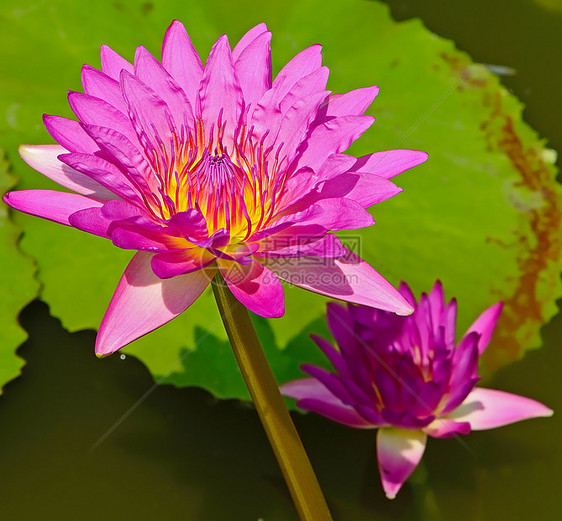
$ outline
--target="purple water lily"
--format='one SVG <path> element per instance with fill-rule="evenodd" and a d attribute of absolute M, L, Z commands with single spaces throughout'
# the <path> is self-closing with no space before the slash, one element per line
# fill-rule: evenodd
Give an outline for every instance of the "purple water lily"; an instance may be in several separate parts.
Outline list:
<path fill-rule="evenodd" d="M 356 428 L 379 428 L 377 436 L 377 457 L 382 484 L 387 497 L 393 498 L 418 464 L 425 449 L 427 437 L 443 438 L 501 426 L 525 419 L 551 415 L 553 411 L 537 401 L 501 391 L 476 387 L 479 357 L 487 347 L 502 309 L 501 302 L 484 311 L 472 325 L 457 345 L 455 341 L 457 305 L 454 299 L 446 304 L 442 286 L 438 280 L 429 294 L 422 294 L 418 304 L 407 285 L 403 283 L 399 290 L 415 309 L 412 315 L 404 317 L 362 306 L 328 304 L 328 324 L 340 350 L 318 336 L 313 338 L 335 369 L 335 373 L 308 364 L 301 368 L 312 377 L 287 383 L 281 387 L 282 394 L 296 399 L 300 408 L 320 414 L 334 421 Z"/>
<path fill-rule="evenodd" d="M 46 115 L 43 122 L 58 145 L 20 146 L 20 154 L 29 165 L 73 192 L 34 190 L 9 192 L 3 200 L 16 209 L 110 239 L 117 247 L 137 250 L 120 281 L 100 327 L 95 352 L 105 356 L 179 315 L 199 297 L 218 270 L 237 299 L 253 312 L 266 317 L 279 317 L 285 312 L 281 278 L 314 292 L 403 314 L 411 312 L 411 305 L 369 265 L 349 252 L 330 231 L 360 228 L 374 223 L 366 208 L 401 192 L 389 179 L 427 159 L 425 152 L 393 150 L 357 158 L 341 153 L 373 123 L 373 117 L 362 115 L 378 93 L 376 86 L 334 96 L 326 88 L 329 70 L 321 64 L 320 46 L 314 45 L 297 54 L 272 81 L 270 46 L 271 34 L 263 23 L 248 31 L 231 51 L 226 35 L 216 40 L 204 67 L 181 22 L 174 21 L 164 39 L 161 63 L 142 47 L 137 48 L 133 65 L 104 45 L 101 50 L 101 71 L 86 65 L 82 71 L 83 93 L 69 92 L 69 103 L 79 121 Z"/>

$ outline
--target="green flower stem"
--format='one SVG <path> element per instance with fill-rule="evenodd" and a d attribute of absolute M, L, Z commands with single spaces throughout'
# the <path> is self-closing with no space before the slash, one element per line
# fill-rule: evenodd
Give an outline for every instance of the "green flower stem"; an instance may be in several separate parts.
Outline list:
<path fill-rule="evenodd" d="M 247 310 L 231 293 L 219 273 L 213 280 L 213 290 L 224 325 L 241 371 L 287 484 L 301 521 L 332 521 L 331 516 L 311 465 L 285 404 L 259 341 Z"/>

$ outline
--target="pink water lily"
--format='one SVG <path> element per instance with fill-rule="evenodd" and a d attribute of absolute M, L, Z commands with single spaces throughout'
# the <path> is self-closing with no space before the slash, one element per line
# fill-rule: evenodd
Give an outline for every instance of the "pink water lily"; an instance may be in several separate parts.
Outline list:
<path fill-rule="evenodd" d="M 459 343 L 455 342 L 457 305 L 455 299 L 446 304 L 441 283 L 437 281 L 429 294 L 422 294 L 418 304 L 407 284 L 401 284 L 400 292 L 416 309 L 409 317 L 399 317 L 390 313 L 362 306 L 328 304 L 328 324 L 340 350 L 320 337 L 313 338 L 335 368 L 335 373 L 308 364 L 301 368 L 312 377 L 287 383 L 281 387 L 282 394 L 296 399 L 299 407 L 351 427 L 364 429 L 377 428 L 377 458 L 382 485 L 387 497 L 393 499 L 420 461 L 426 446 L 427 436 L 441 438 L 467 434 L 474 430 L 490 429 L 533 417 L 550 416 L 553 411 L 537 401 L 501 391 L 477 387 L 479 357 L 489 344 L 502 307 L 501 302 L 485 310 L 471 326 Z"/>
<path fill-rule="evenodd" d="M 406 315 L 412 306 L 369 265 L 348 251 L 330 231 L 360 228 L 374 223 L 366 208 L 401 192 L 389 178 L 425 161 L 425 152 L 393 150 L 357 158 L 341 153 L 373 123 L 373 117 L 362 115 L 378 93 L 376 87 L 361 88 L 345 94 L 333 95 L 326 88 L 329 70 L 321 64 L 321 47 L 315 44 L 296 55 L 272 81 L 270 46 L 271 34 L 263 23 L 248 31 L 231 51 L 226 35 L 216 40 L 204 67 L 181 22 L 173 22 L 165 35 L 161 63 L 144 48 L 138 46 L 133 65 L 104 45 L 101 50 L 101 71 L 86 65 L 82 69 L 83 92 L 69 92 L 68 101 L 78 120 L 46 115 L 43 120 L 56 145 L 20 146 L 20 153 L 27 164 L 71 191 L 33 190 L 9 192 L 3 200 L 16 209 L 109 239 L 118 247 L 137 251 L 120 281 L 99 330 L 95 352 L 104 356 L 171 320 L 190 306 L 219 271 L 236 298 L 250 310 L 265 317 L 279 317 L 285 312 L 281 279 L 325 295 Z"/>

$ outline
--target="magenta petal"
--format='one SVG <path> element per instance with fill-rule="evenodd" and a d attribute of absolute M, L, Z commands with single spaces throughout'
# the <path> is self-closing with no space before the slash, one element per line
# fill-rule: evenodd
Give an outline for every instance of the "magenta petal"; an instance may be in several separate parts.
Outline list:
<path fill-rule="evenodd" d="M 100 51 L 102 70 L 103 73 L 115 80 L 119 80 L 120 75 L 122 70 L 126 70 L 130 73 L 134 73 L 134 69 L 133 65 L 123 58 L 116 52 L 106 45 L 102 45 Z"/>
<path fill-rule="evenodd" d="M 523 420 L 538 417 L 548 417 L 554 414 L 552 410 L 539 402 L 532 399 L 509 393 L 485 388 L 475 388 L 458 408 L 447 415 L 448 418 L 461 422 L 469 422 L 473 430 L 486 430 Z"/>
<path fill-rule="evenodd" d="M 332 119 L 314 128 L 311 132 L 307 142 L 307 147 L 299 158 L 297 168 L 303 166 L 308 166 L 316 172 L 330 155 L 343 152 L 373 124 L 374 118 L 367 116 L 346 116 Z"/>
<path fill-rule="evenodd" d="M 65 150 L 69 152 L 93 154 L 100 150 L 96 142 L 86 132 L 78 121 L 57 116 L 44 115 L 43 120 L 46 128 L 49 133 Z"/>
<path fill-rule="evenodd" d="M 72 109 L 84 125 L 110 128 L 124 135 L 133 143 L 137 143 L 137 136 L 129 118 L 113 106 L 101 99 L 85 94 L 77 92 L 69 92 L 68 99 L 70 105 Z"/>
<path fill-rule="evenodd" d="M 118 81 L 114 79 L 94 68 L 84 64 L 82 69 L 81 78 L 85 93 L 94 97 L 99 98 L 119 110 L 121 113 L 126 114 L 127 110 L 126 104 L 121 92 L 121 89 Z"/>
<path fill-rule="evenodd" d="M 171 129 L 172 116 L 169 107 L 159 95 L 133 75 L 123 71 L 120 80 L 123 93 L 128 105 L 130 117 L 139 140 L 145 149 L 153 148 L 156 152 L 161 150 L 160 142 L 166 144 L 171 143 L 173 127 Z M 151 142 L 149 146 L 147 140 Z"/>
<path fill-rule="evenodd" d="M 203 73 L 203 67 L 200 59 L 182 23 L 175 20 L 168 29 L 164 38 L 162 53 L 162 63 L 164 67 L 178 83 L 184 91 L 194 108 L 198 91 Z"/>
<path fill-rule="evenodd" d="M 337 117 L 349 115 L 363 115 L 364 113 L 374 100 L 379 91 L 378 87 L 364 87 L 342 94 L 332 95 L 328 100 L 325 112 L 325 117 Z"/>
<path fill-rule="evenodd" d="M 267 89 L 271 88 L 272 75 L 271 68 L 271 52 L 270 48 L 271 34 L 269 31 L 264 31 L 242 50 L 238 56 L 236 51 L 242 43 L 242 39 L 234 49 L 233 55 L 235 70 L 243 93 L 246 106 L 257 103 L 261 98 Z M 266 25 L 261 23 L 258 27 L 265 26 Z"/>
<path fill-rule="evenodd" d="M 120 170 L 112 163 L 93 155 L 85 154 L 63 154 L 59 156 L 59 159 L 68 166 L 86 175 L 115 194 L 123 199 L 131 201 L 138 201 L 140 200 L 135 190 L 128 181 Z"/>
<path fill-rule="evenodd" d="M 203 249 L 195 248 L 196 249 L 162 253 L 156 254 L 152 259 L 152 268 L 155 274 L 162 279 L 169 278 L 202 269 L 215 261 L 216 257 Z"/>
<path fill-rule="evenodd" d="M 478 350 L 480 354 L 482 354 L 490 342 L 492 336 L 503 307 L 503 303 L 499 302 L 485 310 L 468 329 L 465 336 L 469 335 L 471 332 L 475 332 L 479 334 L 480 338 L 478 342 Z"/>
<path fill-rule="evenodd" d="M 307 378 L 293 381 L 280 386 L 281 394 L 298 400 L 297 404 L 300 408 L 323 415 L 333 421 L 355 428 L 373 428 L 374 426 L 361 417 L 353 408 L 345 405 L 336 397 L 326 389 L 324 385 L 314 378 Z"/>
<path fill-rule="evenodd" d="M 321 51 L 322 49 L 320 45 L 313 45 L 302 51 L 289 61 L 281 70 L 277 75 L 273 82 L 272 87 L 275 93 L 274 99 L 278 102 L 283 99 L 292 88 L 299 80 L 321 67 L 322 60 Z"/>
<path fill-rule="evenodd" d="M 419 151 L 409 150 L 391 150 L 376 153 L 358 158 L 356 163 L 351 170 L 359 172 L 370 172 L 382 177 L 389 179 L 426 161 L 428 157 L 427 153 Z"/>
<path fill-rule="evenodd" d="M 423 455 L 425 449 L 427 438 L 426 434 L 421 431 L 406 430 L 391 428 L 380 428 L 377 434 L 377 455 L 379 471 L 383 488 L 387 497 L 392 500 L 419 463 Z"/>
<path fill-rule="evenodd" d="M 225 135 L 232 139 L 242 111 L 243 101 L 242 91 L 236 77 L 232 56 L 227 38 L 224 34 L 217 41 L 212 48 L 205 66 L 199 93 L 203 120 L 206 129 L 214 128 L 216 133 L 220 113 L 222 122 L 226 126 Z"/>
<path fill-rule="evenodd" d="M 461 434 L 466 435 L 471 432 L 471 428 L 470 423 L 456 421 L 444 418 L 438 418 L 422 430 L 430 436 L 437 438 L 444 438 L 453 437 Z"/>
<path fill-rule="evenodd" d="M 400 315 L 407 315 L 411 313 L 413 308 L 374 268 L 348 251 L 348 259 L 323 259 L 319 258 L 275 259 L 268 259 L 264 262 L 279 278 L 299 287 L 337 299 L 390 311 Z"/>
<path fill-rule="evenodd" d="M 3 199 L 6 204 L 20 211 L 66 225 L 70 227 L 69 216 L 78 211 L 83 209 L 102 206 L 103 203 L 78 194 L 46 190 L 22 190 L 9 192 L 4 195 Z"/>
<path fill-rule="evenodd" d="M 129 263 L 117 287 L 101 324 L 96 341 L 96 355 L 101 356 L 107 355 L 168 322 L 184 311 L 198 298 L 208 285 L 214 274 L 214 270 L 203 270 L 164 280 L 157 277 L 151 269 L 152 254 L 138 252 Z"/>
<path fill-rule="evenodd" d="M 233 60 L 236 61 L 240 56 L 245 49 L 259 37 L 264 33 L 269 32 L 265 23 L 259 23 L 246 32 L 240 39 L 232 51 Z"/>
<path fill-rule="evenodd" d="M 68 152 L 64 148 L 58 145 L 20 145 L 18 150 L 23 160 L 30 166 L 52 180 L 65 187 L 78 193 L 98 199 L 112 199 L 116 197 L 113 193 L 88 176 L 73 169 L 59 160 L 58 156 Z"/>
<path fill-rule="evenodd" d="M 253 259 L 251 264 L 245 265 L 234 262 L 220 262 L 219 266 L 221 273 L 234 296 L 251 311 L 266 318 L 276 318 L 284 315 L 284 297 L 282 285 L 273 273 L 257 260 Z"/>
<path fill-rule="evenodd" d="M 159 95 L 166 104 L 174 120 L 177 129 L 186 128 L 185 133 L 194 128 L 194 118 L 191 104 L 187 96 L 183 90 L 160 63 L 144 48 L 144 47 L 138 46 L 135 56 L 135 76 Z"/>

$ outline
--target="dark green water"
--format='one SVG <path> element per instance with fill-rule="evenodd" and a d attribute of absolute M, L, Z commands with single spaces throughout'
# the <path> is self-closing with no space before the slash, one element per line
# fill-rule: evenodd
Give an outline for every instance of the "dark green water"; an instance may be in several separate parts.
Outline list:
<path fill-rule="evenodd" d="M 148 370 L 132 357 L 97 360 L 93 355 L 94 331 L 67 334 L 43 303 L 35 302 L 22 313 L 21 322 L 31 337 L 18 351 L 28 362 L 22 377 L 9 384 L 0 400 L 0 520 L 67 520 L 175 519 L 205 521 L 276 521 L 297 519 L 257 416 L 251 407 L 237 402 L 219 402 L 202 390 L 157 387 L 130 415 L 126 414 L 154 385 Z M 560 518 L 562 413 L 550 419 L 534 420 L 464 438 L 466 448 L 454 440 L 430 440 L 422 469 L 392 503 L 383 498 L 375 466 L 373 433 L 346 429 L 316 416 L 294 416 L 337 521 L 386 520 L 555 520 Z M 504 83 L 527 104 L 525 117 L 554 148 L 562 149 L 562 132 L 558 115 L 562 113 L 562 70 L 560 62 L 562 47 L 562 15 L 547 11 L 530 0 L 452 2 L 432 0 L 389 0 L 393 15 L 400 20 L 419 15 L 433 32 L 453 39 L 477 61 L 515 68 L 517 75 L 504 78 Z M 544 347 L 498 372 L 486 385 L 530 396 L 562 412 L 560 373 L 562 366 L 562 314 L 543 329 Z M 92 451 L 92 447 L 125 415 L 124 420 Z"/>

